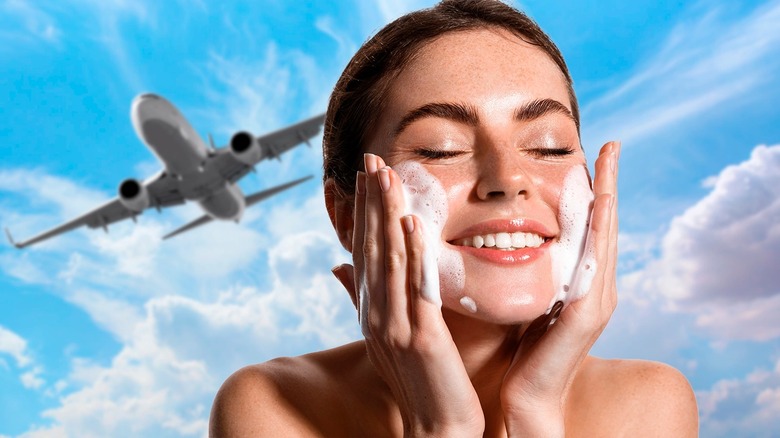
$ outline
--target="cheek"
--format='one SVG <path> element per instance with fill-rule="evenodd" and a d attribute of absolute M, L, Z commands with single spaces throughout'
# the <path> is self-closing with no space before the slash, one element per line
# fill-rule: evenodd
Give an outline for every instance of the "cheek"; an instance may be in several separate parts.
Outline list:
<path fill-rule="evenodd" d="M 558 205 L 558 220 L 560 228 L 560 234 L 558 240 L 552 244 L 550 249 L 555 295 L 549 306 L 559 300 L 569 302 L 578 298 L 586 292 L 570 290 L 575 278 L 575 274 L 584 252 L 592 205 L 594 197 L 586 170 L 583 166 L 573 166 L 569 171 L 561 187 Z"/>
<path fill-rule="evenodd" d="M 451 187 L 446 190 L 439 180 L 427 171 L 421 164 L 412 161 L 408 161 L 393 167 L 401 178 L 403 183 L 406 214 L 412 214 L 418 217 L 423 225 L 423 235 L 425 246 L 424 270 L 426 274 L 426 283 L 432 286 L 429 294 L 436 295 L 435 289 L 456 293 L 463 290 L 465 283 L 465 272 L 462 258 L 459 253 L 444 246 L 441 237 L 443 228 L 447 221 L 449 213 L 449 203 L 463 189 L 464 185 Z M 440 302 L 441 295 L 432 298 Z M 438 271 L 438 277 L 434 271 Z"/>

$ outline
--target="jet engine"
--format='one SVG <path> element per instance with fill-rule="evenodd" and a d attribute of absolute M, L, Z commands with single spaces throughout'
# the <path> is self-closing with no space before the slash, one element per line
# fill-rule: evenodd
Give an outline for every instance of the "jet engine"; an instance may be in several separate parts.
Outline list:
<path fill-rule="evenodd" d="M 134 212 L 139 213 L 146 209 L 149 205 L 150 201 L 148 193 L 145 186 L 133 178 L 124 180 L 120 185 L 118 190 L 120 201 L 124 207 Z"/>
<path fill-rule="evenodd" d="M 263 156 L 263 149 L 254 136 L 247 132 L 242 131 L 233 135 L 230 142 L 230 150 L 233 156 L 240 161 L 250 166 L 256 164 Z"/>

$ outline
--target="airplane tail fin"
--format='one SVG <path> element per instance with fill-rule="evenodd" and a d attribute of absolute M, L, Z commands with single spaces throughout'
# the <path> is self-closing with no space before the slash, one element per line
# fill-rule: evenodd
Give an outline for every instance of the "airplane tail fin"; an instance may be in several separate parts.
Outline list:
<path fill-rule="evenodd" d="M 250 206 L 281 192 L 312 178 L 311 175 L 274 187 L 261 191 L 245 197 L 246 202 L 246 206 Z"/>

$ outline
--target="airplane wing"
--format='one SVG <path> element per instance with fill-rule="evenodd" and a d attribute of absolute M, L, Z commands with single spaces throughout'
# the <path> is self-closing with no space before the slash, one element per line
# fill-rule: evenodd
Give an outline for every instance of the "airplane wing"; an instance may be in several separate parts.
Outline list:
<path fill-rule="evenodd" d="M 40 242 L 49 238 L 83 226 L 94 228 L 100 227 L 107 230 L 108 225 L 129 218 L 134 218 L 143 212 L 135 212 L 125 207 L 117 197 L 78 217 L 22 242 L 15 242 L 7 228 L 6 234 L 10 242 L 17 248 L 22 248 Z M 150 202 L 149 208 L 160 208 L 184 203 L 184 198 L 179 194 L 177 181 L 163 171 L 148 179 L 144 183 L 149 194 Z"/>
<path fill-rule="evenodd" d="M 246 205 L 248 207 L 268 198 L 278 193 L 312 178 L 312 176 L 308 176 L 296 180 L 261 191 L 245 197 Z M 164 240 L 212 221 L 212 217 L 208 215 L 203 215 L 198 218 L 171 232 L 162 237 Z"/>
<path fill-rule="evenodd" d="M 257 138 L 258 143 L 269 153 L 260 159 L 277 158 L 283 153 L 309 140 L 318 134 L 324 122 L 325 115 L 321 114 L 268 134 L 263 135 Z M 217 150 L 213 159 L 220 174 L 231 182 L 235 182 L 251 171 L 253 166 L 244 163 L 233 157 L 228 147 Z"/>

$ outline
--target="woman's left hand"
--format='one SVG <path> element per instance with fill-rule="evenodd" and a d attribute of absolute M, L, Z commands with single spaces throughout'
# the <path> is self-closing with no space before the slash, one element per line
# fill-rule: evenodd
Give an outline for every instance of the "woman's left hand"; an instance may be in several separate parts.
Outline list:
<path fill-rule="evenodd" d="M 543 315 L 533 322 L 523 333 L 517 353 L 504 379 L 501 391 L 501 400 L 508 436 L 564 436 L 564 408 L 568 393 L 578 369 L 609 320 L 617 304 L 616 281 L 616 268 L 618 229 L 617 216 L 617 164 L 620 148 L 619 142 L 611 142 L 603 145 L 596 163 L 596 174 L 593 186 L 595 197 L 585 251 L 592 248 L 595 254 L 596 272 L 590 289 L 584 297 L 572 303 L 562 312 L 562 302 L 556 303 L 549 315 Z M 551 326 L 550 322 L 557 317 L 557 321 Z"/>

